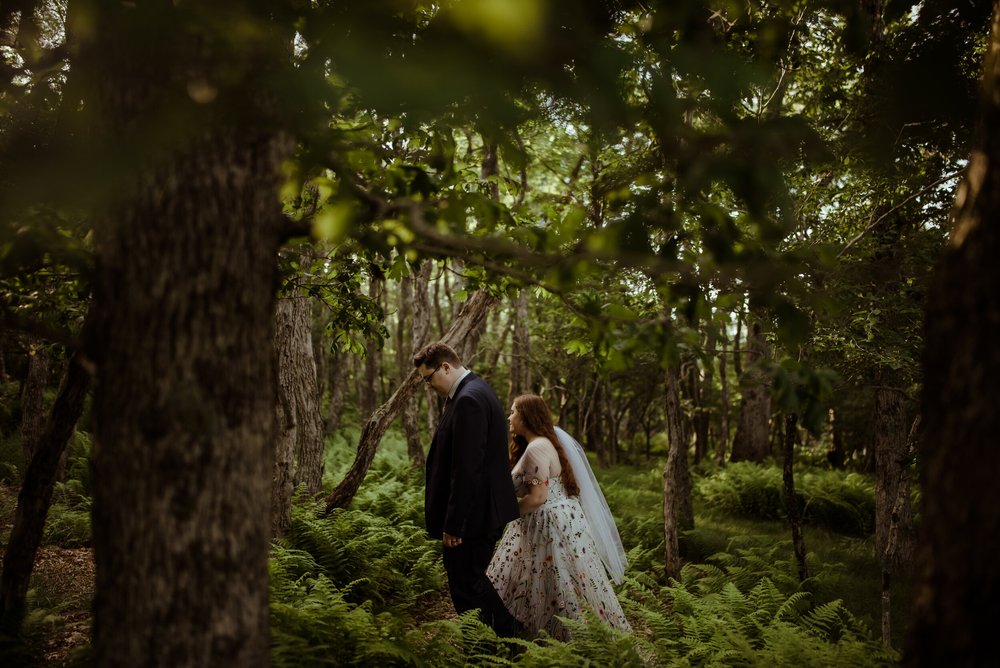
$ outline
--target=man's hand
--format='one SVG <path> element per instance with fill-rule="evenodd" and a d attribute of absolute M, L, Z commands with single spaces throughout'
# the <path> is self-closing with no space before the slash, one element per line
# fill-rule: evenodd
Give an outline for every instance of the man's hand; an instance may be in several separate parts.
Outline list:
<path fill-rule="evenodd" d="M 462 543 L 462 538 L 460 537 L 451 535 L 444 531 L 443 536 L 443 543 L 445 547 L 456 547 Z"/>

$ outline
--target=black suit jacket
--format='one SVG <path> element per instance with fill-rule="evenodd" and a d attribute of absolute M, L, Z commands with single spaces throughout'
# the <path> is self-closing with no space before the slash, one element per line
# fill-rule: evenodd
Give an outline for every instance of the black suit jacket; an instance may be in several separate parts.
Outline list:
<path fill-rule="evenodd" d="M 454 397 L 447 404 L 429 450 L 426 463 L 425 507 L 426 528 L 432 538 L 441 539 L 443 532 L 462 537 L 486 536 L 499 533 L 506 524 L 520 515 L 511 477 L 507 454 L 508 427 L 499 402 L 491 387 L 477 375 L 470 373 L 462 379 Z"/>

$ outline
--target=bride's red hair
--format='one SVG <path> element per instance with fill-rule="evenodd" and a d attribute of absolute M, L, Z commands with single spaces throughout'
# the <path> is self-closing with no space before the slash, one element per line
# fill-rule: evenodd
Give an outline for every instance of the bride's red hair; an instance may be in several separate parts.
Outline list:
<path fill-rule="evenodd" d="M 560 476 L 568 494 L 573 497 L 579 495 L 579 487 L 572 470 L 568 463 L 561 443 L 556 433 L 549 408 L 543 398 L 537 395 L 525 394 L 515 398 L 513 403 L 521 419 L 525 429 L 533 434 L 547 438 L 554 446 L 558 456 L 562 471 Z M 514 435 L 509 446 L 509 461 L 512 469 L 523 455 L 528 443 L 524 436 Z"/>

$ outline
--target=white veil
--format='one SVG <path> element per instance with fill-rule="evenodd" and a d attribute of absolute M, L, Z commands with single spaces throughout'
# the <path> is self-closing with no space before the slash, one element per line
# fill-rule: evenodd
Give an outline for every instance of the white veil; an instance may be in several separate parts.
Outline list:
<path fill-rule="evenodd" d="M 627 563 L 624 549 L 615 522 L 581 445 L 563 429 L 555 426 L 555 431 L 580 489 L 579 500 L 590 528 L 598 552 L 612 580 L 617 584 L 621 584 Z"/>

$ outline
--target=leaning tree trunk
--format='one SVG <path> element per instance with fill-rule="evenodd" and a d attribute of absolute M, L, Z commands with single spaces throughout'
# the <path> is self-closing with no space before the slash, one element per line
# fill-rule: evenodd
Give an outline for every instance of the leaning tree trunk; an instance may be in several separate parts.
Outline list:
<path fill-rule="evenodd" d="M 730 458 L 731 462 L 744 461 L 763 462 L 770 453 L 769 436 L 769 425 L 771 398 L 771 389 L 770 376 L 763 366 L 769 356 L 769 352 L 760 322 L 755 320 L 749 329 L 746 344 L 749 355 L 744 375 L 741 380 L 742 396 L 737 427 Z"/>
<path fill-rule="evenodd" d="M 46 423 L 46 415 L 44 393 L 48 380 L 50 365 L 50 358 L 43 344 L 35 342 L 29 345 L 27 371 L 21 396 L 21 423 L 20 427 L 21 443 L 25 467 L 28 466 L 43 436 Z"/>
<path fill-rule="evenodd" d="M 925 430 L 920 445 L 922 496 L 922 534 L 918 552 L 919 577 L 904 663 L 910 666 L 979 666 L 994 663 L 997 621 L 1000 617 L 1000 571 L 997 567 L 996 545 L 1000 545 L 1000 505 L 996 501 L 996 478 L 1000 465 L 1000 409 L 1000 348 L 997 344 L 1000 319 L 1000 192 L 1000 3 L 994 2 L 991 38 L 988 44 L 977 132 L 966 175 L 958 191 L 954 229 L 928 296 L 922 408 Z"/>
<path fill-rule="evenodd" d="M 327 499 L 327 512 L 347 506 L 356 494 L 366 475 L 384 433 L 416 389 L 422 383 L 417 369 L 412 369 L 406 379 L 396 390 L 388 401 L 377 409 L 369 418 L 363 428 L 359 440 L 355 461 L 342 482 L 333 491 Z M 480 291 L 467 301 L 442 341 L 454 348 L 460 348 L 461 344 L 470 333 L 482 325 L 490 309 L 496 304 L 496 300 L 486 292 Z"/>
<path fill-rule="evenodd" d="M 96 572 L 93 636 L 94 664 L 102 666 L 268 665 L 269 661 L 268 560 L 275 401 L 272 347 L 278 248 L 286 229 L 278 195 L 284 177 L 281 166 L 294 150 L 294 140 L 274 131 L 273 99 L 258 83 L 279 80 L 275 55 L 290 50 L 293 34 L 270 23 L 271 9 L 254 6 L 241 10 L 248 24 L 260 27 L 250 41 L 216 39 L 220 27 L 170 5 L 95 3 L 91 34 L 76 64 L 96 87 L 83 104 L 102 123 L 95 131 L 124 143 L 157 136 L 168 109 L 187 110 L 169 126 L 179 135 L 168 144 L 160 140 L 146 153 L 138 144 L 114 157 L 130 162 L 107 170 L 121 180 L 99 230 L 94 288 L 96 324 L 86 342 L 95 366 L 92 526 Z M 218 109 L 241 107 L 237 119 L 193 110 L 187 87 L 216 71 L 218 62 L 232 63 L 229 74 L 253 79 L 218 82 Z"/>
<path fill-rule="evenodd" d="M 23 615 L 26 596 L 35 557 L 42 538 L 60 461 L 82 412 L 90 379 L 77 354 L 72 357 L 37 449 L 27 467 L 19 495 L 11 533 L 6 545 L 0 582 L 0 630 L 16 635 Z"/>

